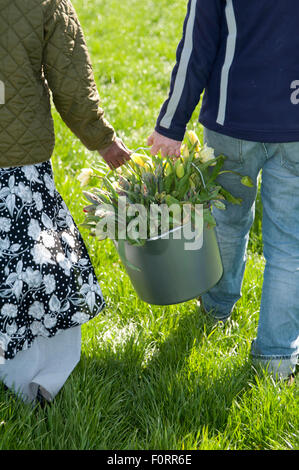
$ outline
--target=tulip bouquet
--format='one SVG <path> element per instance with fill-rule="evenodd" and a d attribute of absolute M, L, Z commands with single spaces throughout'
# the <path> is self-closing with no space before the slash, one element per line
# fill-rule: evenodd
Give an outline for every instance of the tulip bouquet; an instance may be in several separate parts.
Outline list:
<path fill-rule="evenodd" d="M 101 240 L 108 238 L 118 241 L 120 234 L 128 243 L 140 246 L 144 245 L 147 239 L 160 235 L 163 231 L 163 215 L 159 214 L 153 226 L 152 219 L 153 206 L 174 208 L 169 218 L 169 231 L 187 222 L 185 217 L 193 219 L 198 204 L 202 207 L 204 222 L 209 226 L 214 227 L 215 221 L 211 210 L 212 206 L 222 210 L 226 210 L 226 202 L 241 204 L 241 200 L 236 198 L 222 187 L 217 181 L 217 177 L 224 172 L 222 168 L 226 157 L 222 155 L 215 157 L 213 149 L 206 146 L 201 146 L 198 138 L 194 131 L 188 131 L 182 147 L 181 157 L 175 159 L 171 158 L 164 158 L 160 155 L 150 156 L 144 151 L 131 155 L 131 161 L 115 171 L 111 171 L 104 163 L 95 167 L 82 169 L 78 177 L 81 183 L 86 189 L 83 193 L 89 204 L 83 209 L 86 216 L 82 226 L 88 228 L 91 234 Z M 237 174 L 243 184 L 247 186 L 253 186 L 249 177 Z M 195 210 L 188 213 L 188 217 L 183 210 L 187 204 Z M 141 237 L 140 233 L 140 225 L 144 226 Z M 136 210 L 141 213 L 136 219 Z"/>

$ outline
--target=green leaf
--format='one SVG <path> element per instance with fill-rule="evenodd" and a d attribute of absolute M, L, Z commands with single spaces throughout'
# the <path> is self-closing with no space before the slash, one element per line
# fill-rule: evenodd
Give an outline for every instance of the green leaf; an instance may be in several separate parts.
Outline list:
<path fill-rule="evenodd" d="M 203 213 L 204 221 L 211 227 L 215 227 L 216 225 L 216 221 L 212 214 L 210 209 L 204 209 Z"/>
<path fill-rule="evenodd" d="M 226 210 L 226 206 L 225 205 L 222 201 L 216 200 L 212 202 L 213 206 L 218 209 L 221 210 Z"/>
<path fill-rule="evenodd" d="M 233 196 L 233 195 L 223 188 L 219 191 L 221 195 L 223 195 L 227 201 L 233 204 L 241 205 L 242 204 L 242 200 L 241 198 L 237 198 Z"/>
<path fill-rule="evenodd" d="M 91 222 L 89 223 L 86 222 L 79 224 L 79 226 L 87 228 L 93 228 L 97 225 L 96 224 L 95 222 Z"/>
<path fill-rule="evenodd" d="M 224 164 L 225 158 L 223 155 L 219 155 L 221 156 L 217 157 L 218 160 L 215 166 L 210 168 L 214 168 L 213 169 L 210 174 L 209 180 L 205 183 L 207 184 L 215 180 L 218 176 L 220 171 Z"/>
<path fill-rule="evenodd" d="M 166 194 L 165 200 L 168 207 L 172 205 L 173 204 L 180 204 L 180 201 L 172 196 L 168 194 L 167 196 Z"/>
<path fill-rule="evenodd" d="M 98 198 L 99 197 L 90 192 L 84 191 L 83 190 L 83 194 L 88 201 L 94 204 L 98 204 L 100 203 L 100 199 Z"/>
<path fill-rule="evenodd" d="M 187 191 L 188 191 L 190 185 L 189 180 L 189 175 L 188 173 L 184 175 L 184 176 L 179 182 L 178 186 L 177 184 L 178 199 L 181 200 L 182 200 L 186 192 Z"/>
<path fill-rule="evenodd" d="M 249 176 L 245 176 L 241 178 L 241 182 L 243 185 L 251 188 L 254 187 L 254 184 L 252 180 Z"/>

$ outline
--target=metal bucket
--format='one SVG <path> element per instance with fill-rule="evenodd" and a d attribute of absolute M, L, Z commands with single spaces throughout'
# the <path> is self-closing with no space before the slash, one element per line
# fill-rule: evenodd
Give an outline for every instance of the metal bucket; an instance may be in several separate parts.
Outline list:
<path fill-rule="evenodd" d="M 173 231 L 169 233 L 169 239 L 162 235 L 156 239 L 148 240 L 144 246 L 140 247 L 133 246 L 124 241 L 124 249 L 125 257 L 122 257 L 126 270 L 139 297 L 147 303 L 155 305 L 168 305 L 181 303 L 196 298 L 213 287 L 221 278 L 223 270 L 219 249 L 214 228 L 203 227 L 203 243 L 201 248 L 197 250 L 185 250 L 185 243 L 191 241 L 185 239 L 182 232 L 180 239 L 174 238 Z M 130 267 L 134 265 L 137 269 Z M 177 228 L 182 231 L 182 227 Z"/>

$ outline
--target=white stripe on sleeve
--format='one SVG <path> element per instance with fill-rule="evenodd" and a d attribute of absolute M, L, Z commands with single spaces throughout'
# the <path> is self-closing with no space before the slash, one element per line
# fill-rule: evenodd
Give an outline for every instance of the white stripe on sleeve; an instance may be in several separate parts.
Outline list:
<path fill-rule="evenodd" d="M 224 63 L 221 74 L 220 93 L 219 109 L 218 112 L 217 123 L 224 126 L 226 111 L 227 104 L 228 82 L 229 74 L 232 63 L 234 58 L 236 45 L 237 29 L 236 21 L 233 4 L 233 0 L 227 0 L 226 8 L 225 11 L 228 28 L 228 35 L 226 49 L 226 54 Z"/>
<path fill-rule="evenodd" d="M 190 12 L 189 17 L 187 22 L 185 38 L 184 44 L 178 68 L 177 75 L 175 80 L 173 92 L 168 103 L 165 115 L 160 122 L 160 126 L 169 129 L 171 125 L 174 116 L 179 104 L 183 91 L 185 84 L 188 66 L 193 49 L 193 34 L 195 21 L 196 11 L 196 6 L 197 0 L 191 0 Z"/>

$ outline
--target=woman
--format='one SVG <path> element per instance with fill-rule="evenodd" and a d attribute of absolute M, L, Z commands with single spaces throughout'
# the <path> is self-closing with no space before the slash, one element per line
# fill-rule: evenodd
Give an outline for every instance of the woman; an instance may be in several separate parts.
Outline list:
<path fill-rule="evenodd" d="M 130 159 L 130 153 L 106 120 L 99 106 L 99 98 L 82 29 L 70 0 L 0 0 L 1 15 L 7 25 L 0 31 L 0 79 L 2 94 L 0 112 L 0 376 L 7 388 L 15 390 L 24 401 L 34 403 L 38 400 L 42 403 L 53 400 L 80 359 L 81 337 L 81 325 L 98 315 L 105 305 L 101 290 L 82 238 L 66 205 L 55 187 L 51 163 L 54 141 L 53 122 L 50 107 L 50 90 L 55 105 L 65 123 L 90 151 L 98 151 L 112 168 L 116 168 Z"/>

